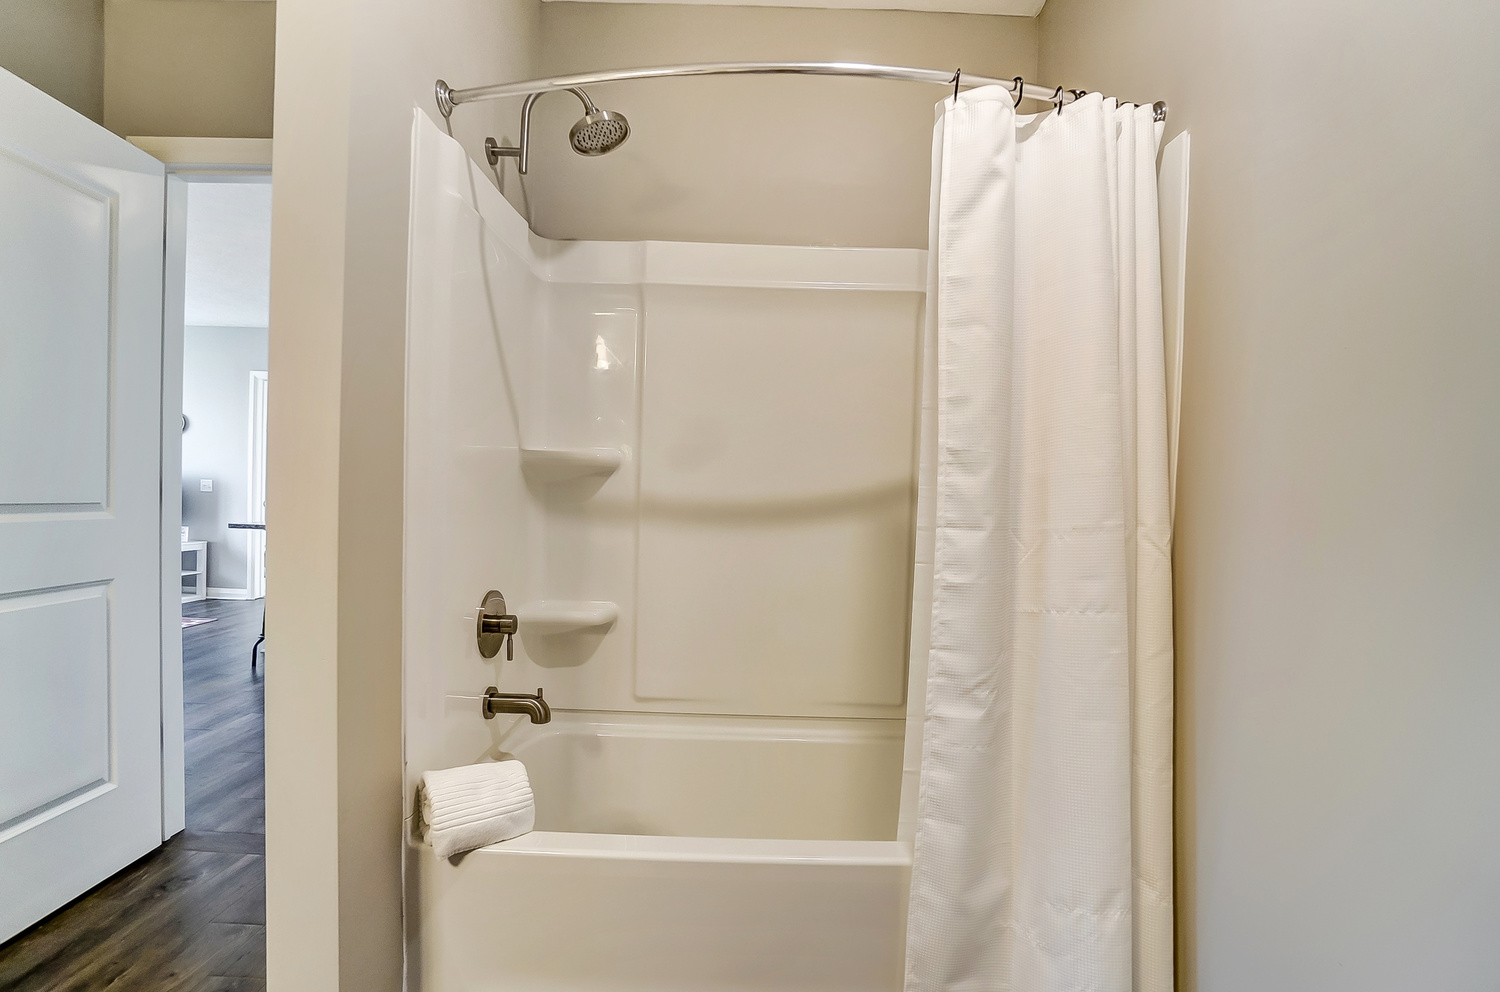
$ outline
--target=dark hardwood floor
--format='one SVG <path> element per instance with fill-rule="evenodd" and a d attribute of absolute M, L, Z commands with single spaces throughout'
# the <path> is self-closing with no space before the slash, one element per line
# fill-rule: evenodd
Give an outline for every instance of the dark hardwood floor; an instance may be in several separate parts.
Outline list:
<path fill-rule="evenodd" d="M 218 621 L 183 629 L 186 756 L 186 831 L 0 947 L 0 990 L 7 992 L 101 990 L 120 992 L 242 992 L 265 989 L 264 750 L 262 664 L 252 676 L 248 653 L 261 625 L 261 602 L 210 601 L 183 605 L 184 616 L 217 616 Z"/>

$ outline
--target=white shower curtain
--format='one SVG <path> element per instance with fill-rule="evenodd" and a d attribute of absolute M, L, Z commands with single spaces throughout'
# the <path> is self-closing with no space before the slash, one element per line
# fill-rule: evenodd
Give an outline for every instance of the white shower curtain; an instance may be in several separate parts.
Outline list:
<path fill-rule="evenodd" d="M 1172 643 L 1167 451 L 1155 160 L 1161 130 L 1150 110 L 1089 95 L 1057 113 L 1018 118 L 1008 93 L 991 86 L 942 102 L 935 130 L 913 664 L 917 702 L 926 661 L 919 755 L 912 738 L 907 769 L 919 768 L 906 972 L 907 992 L 1169 991 L 1173 985 L 1172 840 Z"/>

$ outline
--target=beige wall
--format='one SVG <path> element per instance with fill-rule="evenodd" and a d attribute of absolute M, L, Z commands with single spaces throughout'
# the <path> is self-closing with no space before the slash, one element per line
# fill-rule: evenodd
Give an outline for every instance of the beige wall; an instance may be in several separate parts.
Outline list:
<path fill-rule="evenodd" d="M 121 135 L 236 137 L 271 137 L 276 4 L 272 2 L 206 2 L 202 0 L 107 0 L 105 7 L 103 123 Z"/>
<path fill-rule="evenodd" d="M 284 7 L 278 19 L 271 312 L 268 523 L 277 549 L 268 556 L 267 761 L 268 965 L 270 989 L 382 992 L 401 988 L 401 566 L 406 247 L 412 109 L 431 109 L 434 78 L 470 81 L 530 74 L 537 33 L 537 0 L 367 0 L 302 0 Z M 473 150 L 498 123 L 498 108 L 469 107 L 454 121 L 456 134 Z"/>
<path fill-rule="evenodd" d="M 104 41 L 103 0 L 0 0 L 0 66 L 96 122 L 103 120 Z"/>
<path fill-rule="evenodd" d="M 684 78 L 599 86 L 590 92 L 600 106 L 625 112 L 632 125 L 632 138 L 605 158 L 581 158 L 568 149 L 567 130 L 583 111 L 572 96 L 552 95 L 538 102 L 533 123 L 533 164 L 526 182 L 534 228 L 546 237 L 615 240 L 649 239 L 762 243 L 926 247 L 933 106 L 944 94 L 940 87 L 900 82 L 803 77 Z M 1036 27 L 1029 18 L 886 11 L 560 2 L 543 4 L 543 53 L 539 69 L 546 74 L 681 62 L 756 60 L 848 60 L 952 68 L 998 76 L 1033 75 L 1036 67 Z M 513 138 L 518 127 L 512 116 L 503 132 Z"/>
<path fill-rule="evenodd" d="M 1500 988 L 1500 499 L 1500 118 L 1483 104 L 1500 86 L 1500 5 L 1446 0 L 1420 4 L 1238 0 L 1049 0 L 1041 17 L 1041 72 L 1045 80 L 1171 103 L 1171 128 L 1193 131 L 1191 226 L 1176 547 L 1181 988 L 1203 992 Z"/>

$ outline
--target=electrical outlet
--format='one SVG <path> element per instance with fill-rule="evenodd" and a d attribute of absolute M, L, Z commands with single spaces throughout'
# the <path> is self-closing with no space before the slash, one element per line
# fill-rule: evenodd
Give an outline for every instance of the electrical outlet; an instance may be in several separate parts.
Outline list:
<path fill-rule="evenodd" d="M 208 493 L 213 491 L 213 480 L 209 479 L 200 479 L 200 492 Z"/>

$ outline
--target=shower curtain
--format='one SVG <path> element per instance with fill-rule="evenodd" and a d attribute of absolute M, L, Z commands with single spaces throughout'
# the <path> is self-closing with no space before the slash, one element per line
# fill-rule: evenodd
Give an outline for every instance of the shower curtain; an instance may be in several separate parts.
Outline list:
<path fill-rule="evenodd" d="M 919 492 L 913 665 L 915 682 L 925 657 L 925 706 L 912 714 L 921 724 L 919 767 L 906 966 L 907 992 L 1169 991 L 1173 987 L 1172 838 L 1172 644 L 1167 452 L 1155 160 L 1161 130 L 1150 110 L 1089 95 L 1058 112 L 1018 117 L 1008 92 L 989 86 L 940 103 L 935 131 Z"/>

